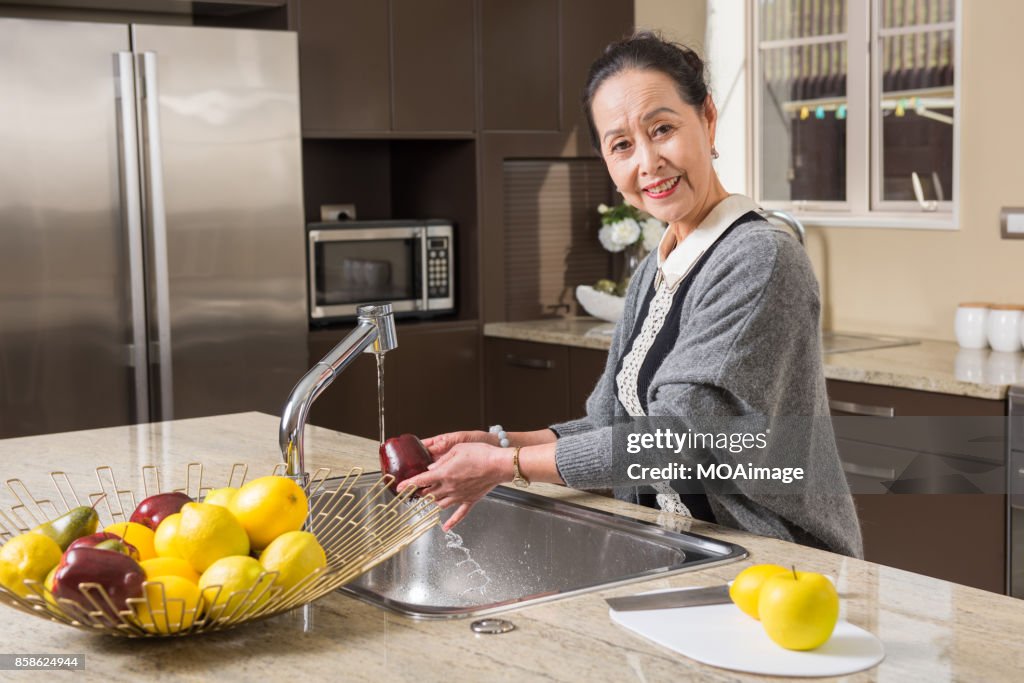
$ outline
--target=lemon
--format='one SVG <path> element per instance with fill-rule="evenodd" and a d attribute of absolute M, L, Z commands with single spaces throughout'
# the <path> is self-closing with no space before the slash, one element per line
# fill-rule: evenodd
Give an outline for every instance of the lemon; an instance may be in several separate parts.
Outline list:
<path fill-rule="evenodd" d="M 138 560 L 143 561 L 157 556 L 154 544 L 155 533 L 149 528 L 141 524 L 133 522 L 119 522 L 107 526 L 103 531 L 120 536 L 125 542 L 134 546 L 138 551 L 139 555 Z"/>
<path fill-rule="evenodd" d="M 181 552 L 177 547 L 177 537 L 179 525 L 182 518 L 181 513 L 176 513 L 164 518 L 158 526 L 155 532 L 154 539 L 154 549 L 157 557 L 182 558 Z"/>
<path fill-rule="evenodd" d="M 277 571 L 279 574 L 275 582 L 287 592 L 315 570 L 326 566 L 326 554 L 313 534 L 306 531 L 291 531 L 283 534 L 270 543 L 260 556 L 259 562 L 267 572 Z"/>
<path fill-rule="evenodd" d="M 46 576 L 43 583 L 46 590 L 44 593 L 45 600 L 54 607 L 59 607 L 53 594 L 54 586 L 54 578 L 59 565 L 59 564 L 53 567 Z"/>
<path fill-rule="evenodd" d="M 201 594 L 197 585 L 193 582 L 176 575 L 164 575 L 149 580 L 145 586 L 144 601 L 136 605 L 136 617 L 143 628 L 151 633 L 171 634 L 189 628 L 200 610 Z"/>
<path fill-rule="evenodd" d="M 789 570 L 778 565 L 770 564 L 757 564 L 744 569 L 734 580 L 729 589 L 730 598 L 743 612 L 755 619 L 759 619 L 759 612 L 758 608 L 760 592 L 765 581 L 772 576 Z"/>
<path fill-rule="evenodd" d="M 34 592 L 23 582 L 30 579 L 41 583 L 60 560 L 62 555 L 61 547 L 51 538 L 41 534 L 29 532 L 14 536 L 0 548 L 0 584 L 23 598 Z"/>
<path fill-rule="evenodd" d="M 213 617 L 239 615 L 257 609 L 267 602 L 270 596 L 267 581 L 260 582 L 260 577 L 265 574 L 264 569 L 256 559 L 248 556 L 231 556 L 222 558 L 213 563 L 200 577 L 199 588 L 202 594 L 206 611 L 213 611 Z M 223 611 L 218 614 L 216 611 L 222 607 Z"/>
<path fill-rule="evenodd" d="M 249 535 L 252 546 L 255 550 L 261 550 L 267 547 L 275 538 L 287 532 L 301 529 L 308 513 L 307 497 L 301 487 L 292 479 L 281 476 L 266 476 L 254 480 L 243 485 L 230 503 L 230 509 Z"/>
<path fill-rule="evenodd" d="M 219 559 L 235 555 L 248 555 L 250 548 L 250 542 L 245 530 L 229 510 L 220 506 L 203 503 L 187 503 L 182 507 L 176 542 L 177 549 L 188 563 L 199 572 L 204 572 Z"/>
<path fill-rule="evenodd" d="M 188 562 L 181 558 L 165 557 L 158 557 L 143 561 L 139 564 L 146 573 L 147 580 L 153 581 L 162 576 L 177 576 L 189 580 L 194 584 L 198 584 L 199 574 Z"/>
<path fill-rule="evenodd" d="M 231 501 L 239 491 L 239 487 L 222 487 L 224 488 L 214 489 L 209 491 L 203 501 L 209 504 L 219 505 L 226 508 L 229 508 Z"/>

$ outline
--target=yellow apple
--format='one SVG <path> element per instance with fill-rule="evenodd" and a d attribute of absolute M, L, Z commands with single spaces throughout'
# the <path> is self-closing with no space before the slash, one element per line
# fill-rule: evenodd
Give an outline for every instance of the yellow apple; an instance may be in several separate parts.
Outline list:
<path fill-rule="evenodd" d="M 736 576 L 729 588 L 729 595 L 733 602 L 745 613 L 755 619 L 759 619 L 758 606 L 760 593 L 764 583 L 770 577 L 781 573 L 791 571 L 784 567 L 772 564 L 757 564 L 746 568 Z"/>
<path fill-rule="evenodd" d="M 830 638 L 838 619 L 839 607 L 838 595 L 831 581 L 819 573 L 790 571 L 772 576 L 765 580 L 760 592 L 758 607 L 761 622 L 768 636 L 778 645 L 791 650 L 809 650 L 819 647 Z"/>

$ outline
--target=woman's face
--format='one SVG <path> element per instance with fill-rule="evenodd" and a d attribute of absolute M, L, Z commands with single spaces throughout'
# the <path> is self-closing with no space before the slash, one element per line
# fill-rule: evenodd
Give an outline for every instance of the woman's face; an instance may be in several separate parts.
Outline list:
<path fill-rule="evenodd" d="M 665 222 L 695 226 L 711 208 L 708 204 L 717 185 L 711 161 L 717 112 L 709 96 L 702 110 L 683 101 L 673 80 L 661 71 L 630 69 L 609 78 L 597 89 L 592 102 L 592 114 L 600 140 L 600 149 L 612 179 L 628 203 Z"/>

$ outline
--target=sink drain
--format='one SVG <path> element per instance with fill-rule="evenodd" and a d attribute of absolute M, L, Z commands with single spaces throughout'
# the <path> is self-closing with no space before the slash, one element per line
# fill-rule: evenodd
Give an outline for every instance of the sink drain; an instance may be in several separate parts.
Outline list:
<path fill-rule="evenodd" d="M 510 632 L 516 628 L 512 622 L 506 620 L 489 618 L 491 619 L 482 619 L 475 621 L 470 624 L 471 629 L 474 633 L 481 634 L 500 634 Z"/>

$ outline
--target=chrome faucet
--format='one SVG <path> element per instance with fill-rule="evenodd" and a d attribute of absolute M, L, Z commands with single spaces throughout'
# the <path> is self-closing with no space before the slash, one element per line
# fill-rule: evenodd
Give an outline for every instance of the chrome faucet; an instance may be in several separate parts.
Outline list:
<path fill-rule="evenodd" d="M 771 209 L 761 209 L 760 212 L 765 218 L 774 218 L 784 223 L 792 229 L 801 245 L 805 243 L 806 230 L 803 224 L 796 217 L 789 213 L 784 211 Z"/>
<path fill-rule="evenodd" d="M 359 306 L 357 310 L 358 326 L 301 378 L 292 390 L 284 406 L 279 429 L 279 443 L 286 466 L 286 475 L 305 485 L 307 476 L 305 469 L 303 443 L 303 434 L 309 411 L 313 403 L 359 353 L 365 351 L 380 355 L 397 348 L 397 336 L 391 303 Z"/>

